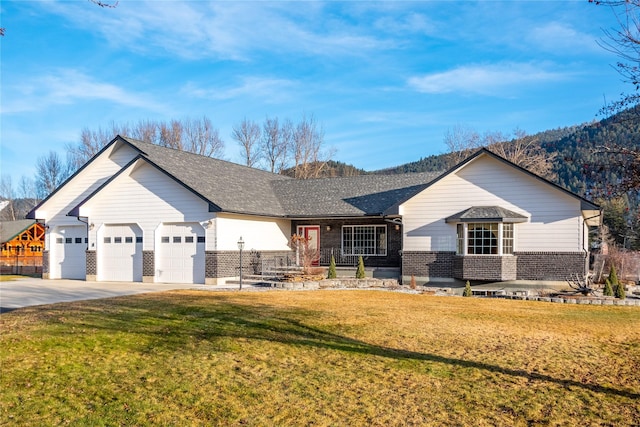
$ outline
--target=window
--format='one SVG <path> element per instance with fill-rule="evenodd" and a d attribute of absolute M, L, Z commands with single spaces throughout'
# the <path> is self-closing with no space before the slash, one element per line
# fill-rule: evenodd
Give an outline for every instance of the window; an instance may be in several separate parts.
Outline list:
<path fill-rule="evenodd" d="M 467 239 L 467 254 L 482 254 L 486 255 L 491 254 L 498 254 L 498 223 L 473 223 L 468 225 Z"/>
<path fill-rule="evenodd" d="M 182 239 L 181 240 L 181 236 L 174 236 L 173 239 L 173 243 L 181 243 Z"/>
<path fill-rule="evenodd" d="M 80 237 L 76 237 L 75 239 L 75 243 L 77 244 L 81 244 L 82 242 L 82 238 Z"/>
<path fill-rule="evenodd" d="M 193 243 L 194 241 L 194 237 L 192 236 L 185 236 L 185 243 Z"/>
<path fill-rule="evenodd" d="M 133 243 L 133 237 L 129 236 L 126 236 L 125 239 L 125 243 Z"/>
<path fill-rule="evenodd" d="M 142 243 L 143 241 L 143 240 L 142 236 L 136 236 L 136 243 Z"/>
<path fill-rule="evenodd" d="M 111 243 L 111 237 L 105 237 L 104 239 L 104 243 L 108 244 Z"/>
<path fill-rule="evenodd" d="M 512 255 L 514 250 L 514 228 L 512 223 L 506 223 L 502 225 L 502 229 L 503 233 L 502 238 L 502 254 L 508 254 Z"/>
<path fill-rule="evenodd" d="M 170 238 L 167 236 L 162 236 L 161 238 L 161 242 L 164 243 L 168 243 L 170 242 Z"/>
<path fill-rule="evenodd" d="M 458 255 L 509 255 L 513 254 L 514 248 L 514 225 L 511 223 L 468 223 L 464 224 L 457 224 L 457 240 L 456 251 Z"/>
<path fill-rule="evenodd" d="M 205 243 L 205 236 L 198 236 L 197 239 L 197 243 Z"/>
<path fill-rule="evenodd" d="M 122 237 L 114 237 L 114 243 L 122 243 Z"/>
<path fill-rule="evenodd" d="M 65 238 L 65 244 L 69 244 L 73 243 L 73 239 L 69 237 L 67 238 Z"/>
<path fill-rule="evenodd" d="M 342 254 L 347 256 L 352 255 L 386 256 L 387 252 L 386 225 L 373 225 L 369 226 L 342 226 Z"/>
<path fill-rule="evenodd" d="M 63 242 L 63 238 L 56 238 L 56 243 L 58 244 L 62 244 Z"/>

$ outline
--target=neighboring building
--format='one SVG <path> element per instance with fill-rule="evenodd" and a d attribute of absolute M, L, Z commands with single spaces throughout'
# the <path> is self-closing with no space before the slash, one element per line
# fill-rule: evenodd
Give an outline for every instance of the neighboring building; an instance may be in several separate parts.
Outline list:
<path fill-rule="evenodd" d="M 0 239 L 1 243 L 0 262 L 0 271 L 4 274 L 35 274 L 41 272 L 44 248 L 45 248 L 45 227 L 41 224 L 33 220 L 19 220 L 17 221 L 6 221 L 0 222 Z"/>
<path fill-rule="evenodd" d="M 175 282 L 217 284 L 239 276 L 239 252 L 236 244 L 241 235 L 246 243 L 244 271 L 258 273 L 263 262 L 293 257 L 288 243 L 294 232 L 311 238 L 321 252 L 320 264 L 327 265 L 332 253 L 339 265 L 354 265 L 361 255 L 368 267 L 396 269 L 405 282 L 413 275 L 418 282 L 457 280 L 564 280 L 572 273 L 585 274 L 588 257 L 588 227 L 600 225 L 600 207 L 529 172 L 484 149 L 443 174 L 364 175 L 355 177 L 296 180 L 267 172 L 118 136 L 30 213 L 27 217 L 47 222 L 44 278 L 68 278 L 107 281 Z"/>

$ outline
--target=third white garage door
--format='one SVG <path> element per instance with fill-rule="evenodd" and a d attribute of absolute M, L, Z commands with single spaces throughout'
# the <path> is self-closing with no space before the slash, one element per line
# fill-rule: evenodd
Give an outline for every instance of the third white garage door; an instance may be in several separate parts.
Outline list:
<path fill-rule="evenodd" d="M 159 236 L 156 240 L 156 266 L 157 274 L 156 281 L 167 283 L 194 283 L 203 284 L 205 280 L 205 233 L 203 227 L 198 223 L 178 223 L 176 224 L 163 224 L 159 232 Z"/>
<path fill-rule="evenodd" d="M 121 224 L 117 225 L 105 225 L 100 242 L 100 247 L 98 263 L 98 280 L 105 281 L 115 281 L 138 282 L 142 282 L 142 230 L 135 224 Z"/>

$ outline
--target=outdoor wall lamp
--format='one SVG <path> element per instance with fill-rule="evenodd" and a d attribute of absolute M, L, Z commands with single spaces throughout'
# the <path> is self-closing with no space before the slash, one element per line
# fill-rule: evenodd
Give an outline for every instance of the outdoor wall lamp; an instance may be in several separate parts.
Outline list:
<path fill-rule="evenodd" d="M 326 231 L 331 231 L 331 226 L 329 225 L 326 226 Z"/>

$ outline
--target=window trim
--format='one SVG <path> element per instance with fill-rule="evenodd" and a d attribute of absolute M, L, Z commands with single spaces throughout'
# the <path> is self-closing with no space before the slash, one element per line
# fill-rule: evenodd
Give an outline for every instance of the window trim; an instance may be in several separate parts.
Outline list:
<path fill-rule="evenodd" d="M 352 225 L 343 225 L 341 229 L 341 252 L 342 256 L 367 256 L 386 257 L 388 253 L 388 229 L 386 224 L 356 224 Z M 355 253 L 354 248 L 354 230 L 357 228 L 372 228 L 374 239 L 373 244 L 369 244 L 367 245 L 365 240 L 363 240 L 364 244 L 362 248 L 366 249 L 374 248 L 374 253 Z M 345 252 L 345 230 L 350 228 L 351 239 L 350 252 Z M 377 231 L 380 229 L 384 230 L 384 244 L 382 248 L 378 239 L 380 235 Z"/>
<path fill-rule="evenodd" d="M 456 255 L 461 256 L 513 256 L 515 249 L 516 233 L 514 223 L 508 222 L 482 221 L 478 221 L 476 222 L 462 222 L 456 223 Z M 480 224 L 497 224 L 498 228 L 496 237 L 497 243 L 497 253 L 493 254 L 473 253 L 469 253 L 469 242 L 470 238 L 469 233 L 469 226 Z M 505 236 L 505 225 L 510 229 L 510 236 Z M 509 248 L 509 252 L 505 252 L 505 248 Z M 460 231 L 464 232 L 461 237 Z M 510 245 L 505 244 L 510 241 Z"/>

